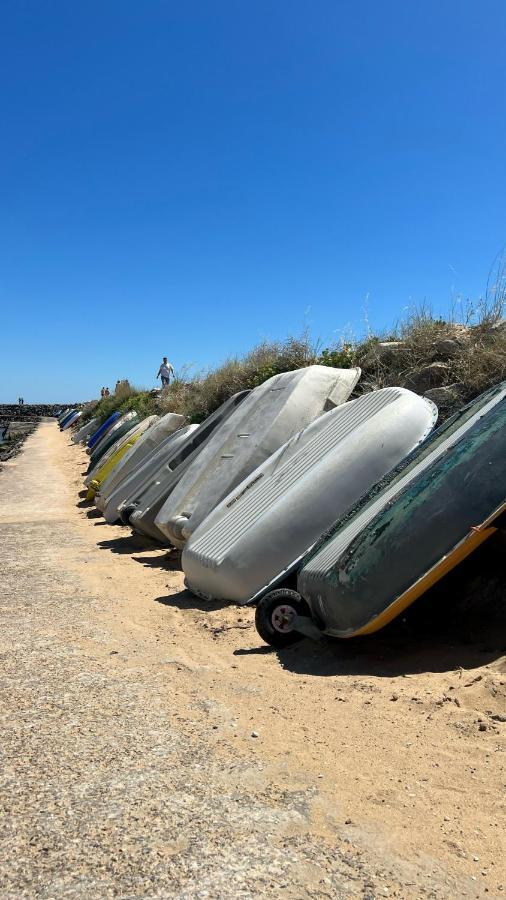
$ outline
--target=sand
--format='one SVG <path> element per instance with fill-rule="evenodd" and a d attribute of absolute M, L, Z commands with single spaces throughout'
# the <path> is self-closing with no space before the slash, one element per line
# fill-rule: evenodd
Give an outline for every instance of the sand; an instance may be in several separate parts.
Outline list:
<path fill-rule="evenodd" d="M 130 534 L 128 528 L 108 526 L 79 495 L 87 456 L 51 423 L 42 424 L 0 474 L 0 549 L 4 594 L 1 605 L 3 769 L 0 789 L 6 826 L 1 837 L 0 893 L 2 897 L 255 897 L 499 897 L 506 894 L 505 833 L 506 659 L 501 654 L 501 634 L 467 643 L 431 635 L 385 632 L 365 640 L 314 645 L 307 640 L 279 653 L 264 647 L 253 626 L 253 609 L 206 603 L 188 594 L 169 554 Z"/>

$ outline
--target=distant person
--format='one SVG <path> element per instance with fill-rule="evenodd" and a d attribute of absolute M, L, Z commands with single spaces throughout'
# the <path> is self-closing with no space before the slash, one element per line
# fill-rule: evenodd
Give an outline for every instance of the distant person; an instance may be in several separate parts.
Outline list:
<path fill-rule="evenodd" d="M 102 387 L 101 390 L 101 398 L 103 399 L 106 395 L 106 391 L 105 387 Z"/>
<path fill-rule="evenodd" d="M 110 391 L 108 387 L 107 386 L 104 390 L 104 395 L 105 397 L 109 397 L 110 395 Z"/>
<path fill-rule="evenodd" d="M 18 404 L 21 406 L 25 405 L 24 404 L 24 399 L 23 397 L 19 397 L 18 400 Z"/>
<path fill-rule="evenodd" d="M 174 370 L 172 366 L 168 361 L 167 357 L 163 357 L 163 359 L 158 371 L 156 378 L 161 377 L 162 388 L 169 385 L 171 376 L 174 377 Z"/>

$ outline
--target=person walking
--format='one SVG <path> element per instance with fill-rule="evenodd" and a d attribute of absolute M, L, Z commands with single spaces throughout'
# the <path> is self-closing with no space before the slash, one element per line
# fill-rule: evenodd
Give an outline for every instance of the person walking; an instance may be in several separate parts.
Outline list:
<path fill-rule="evenodd" d="M 174 370 L 172 366 L 168 361 L 167 357 L 163 357 L 163 359 L 158 371 L 156 378 L 161 377 L 162 389 L 170 384 L 170 377 L 174 375 Z"/>

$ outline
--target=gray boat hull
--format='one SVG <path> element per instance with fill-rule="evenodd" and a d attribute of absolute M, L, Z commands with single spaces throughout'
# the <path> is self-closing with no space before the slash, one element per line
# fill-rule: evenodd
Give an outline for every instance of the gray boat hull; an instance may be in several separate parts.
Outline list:
<path fill-rule="evenodd" d="M 225 496 L 284 443 L 323 413 L 346 401 L 360 377 L 360 369 L 337 369 L 321 366 L 311 366 L 306 368 L 274 376 L 253 391 L 244 403 L 215 435 L 172 492 L 156 518 L 155 525 L 175 547 L 182 548 L 198 526 Z"/>
<path fill-rule="evenodd" d="M 122 479 L 109 495 L 101 510 L 107 522 L 111 524 L 121 519 L 124 509 L 131 506 L 138 494 L 146 488 L 169 456 L 182 446 L 197 426 L 185 425 L 167 437 L 156 447 L 140 460 L 135 468 Z"/>
<path fill-rule="evenodd" d="M 324 532 L 430 433 L 437 419 L 437 410 L 430 401 L 401 388 L 388 388 L 362 396 L 321 416 L 288 442 L 226 497 L 198 528 L 186 546 L 181 559 L 187 587 L 199 596 L 245 603 L 253 601 L 287 576 Z"/>
<path fill-rule="evenodd" d="M 107 478 L 103 482 L 98 493 L 95 498 L 95 505 L 102 511 L 114 489 L 156 448 L 168 437 L 184 426 L 186 420 L 183 415 L 169 413 L 161 418 L 155 417 L 154 421 L 120 460 Z"/>
<path fill-rule="evenodd" d="M 138 531 L 166 544 L 168 539 L 158 528 L 155 523 L 156 518 L 171 492 L 204 449 L 217 431 L 222 429 L 248 396 L 250 391 L 243 391 L 234 395 L 227 400 L 200 425 L 189 438 L 187 443 L 174 455 L 169 456 L 149 484 L 144 485 L 143 490 L 130 504 L 136 507 L 129 519 L 130 524 Z"/>
<path fill-rule="evenodd" d="M 90 455 L 90 463 L 89 470 L 91 471 L 97 464 L 106 452 L 117 440 L 125 435 L 140 420 L 136 411 L 130 411 L 122 416 L 107 430 L 98 443 L 94 446 Z"/>
<path fill-rule="evenodd" d="M 343 638 L 375 631 L 389 622 L 492 533 L 497 516 L 504 510 L 506 491 L 506 387 L 504 383 L 476 400 L 434 434 L 376 493 L 324 538 L 299 572 L 298 591 L 309 606 L 313 619 L 325 633 Z"/>
<path fill-rule="evenodd" d="M 88 437 L 95 431 L 98 426 L 99 422 L 99 418 L 94 418 L 84 425 L 76 432 L 72 436 L 72 441 L 77 444 L 78 443 L 85 442 Z"/>

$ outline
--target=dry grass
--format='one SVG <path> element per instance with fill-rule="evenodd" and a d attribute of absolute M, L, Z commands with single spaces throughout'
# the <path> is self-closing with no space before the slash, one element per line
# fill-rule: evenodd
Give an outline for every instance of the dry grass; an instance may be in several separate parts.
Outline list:
<path fill-rule="evenodd" d="M 244 356 L 230 358 L 216 369 L 187 380 L 183 377 L 176 378 L 162 393 L 160 399 L 161 410 L 181 413 L 187 416 L 191 422 L 200 422 L 216 409 L 222 403 L 236 392 L 253 388 L 278 373 L 297 369 L 311 364 L 316 361 L 316 352 L 307 335 L 297 338 L 291 337 L 283 342 L 263 342 Z"/>
<path fill-rule="evenodd" d="M 428 309 L 415 310 L 393 330 L 386 342 L 373 339 L 355 345 L 354 361 L 362 367 L 362 377 L 356 389 L 361 392 L 386 386 L 401 385 L 432 397 L 440 409 L 440 421 L 492 385 L 506 379 L 506 323 L 501 319 L 502 304 L 492 307 L 482 303 L 475 310 L 468 306 L 465 312 L 467 324 L 454 320 L 445 321 L 434 317 Z"/>
<path fill-rule="evenodd" d="M 343 341 L 327 349 L 311 341 L 307 333 L 278 342 L 263 342 L 241 357 L 231 357 L 215 369 L 189 378 L 183 370 L 163 392 L 152 392 L 133 387 L 126 383 L 120 384 L 113 395 L 87 407 L 84 417 L 99 416 L 103 422 L 116 408 L 123 412 L 135 408 L 141 417 L 156 413 L 176 412 L 184 415 L 192 422 L 201 422 L 234 393 L 255 387 L 276 374 L 315 364 L 346 368 L 357 365 L 362 368 L 362 375 L 354 395 L 387 386 L 404 386 L 432 397 L 440 408 L 440 421 L 492 385 L 506 379 L 506 324 L 502 318 L 505 299 L 503 290 L 476 304 L 458 304 L 458 316 L 454 308 L 446 321 L 436 317 L 426 305 L 414 310 L 382 337 L 369 335 L 364 339 Z"/>

